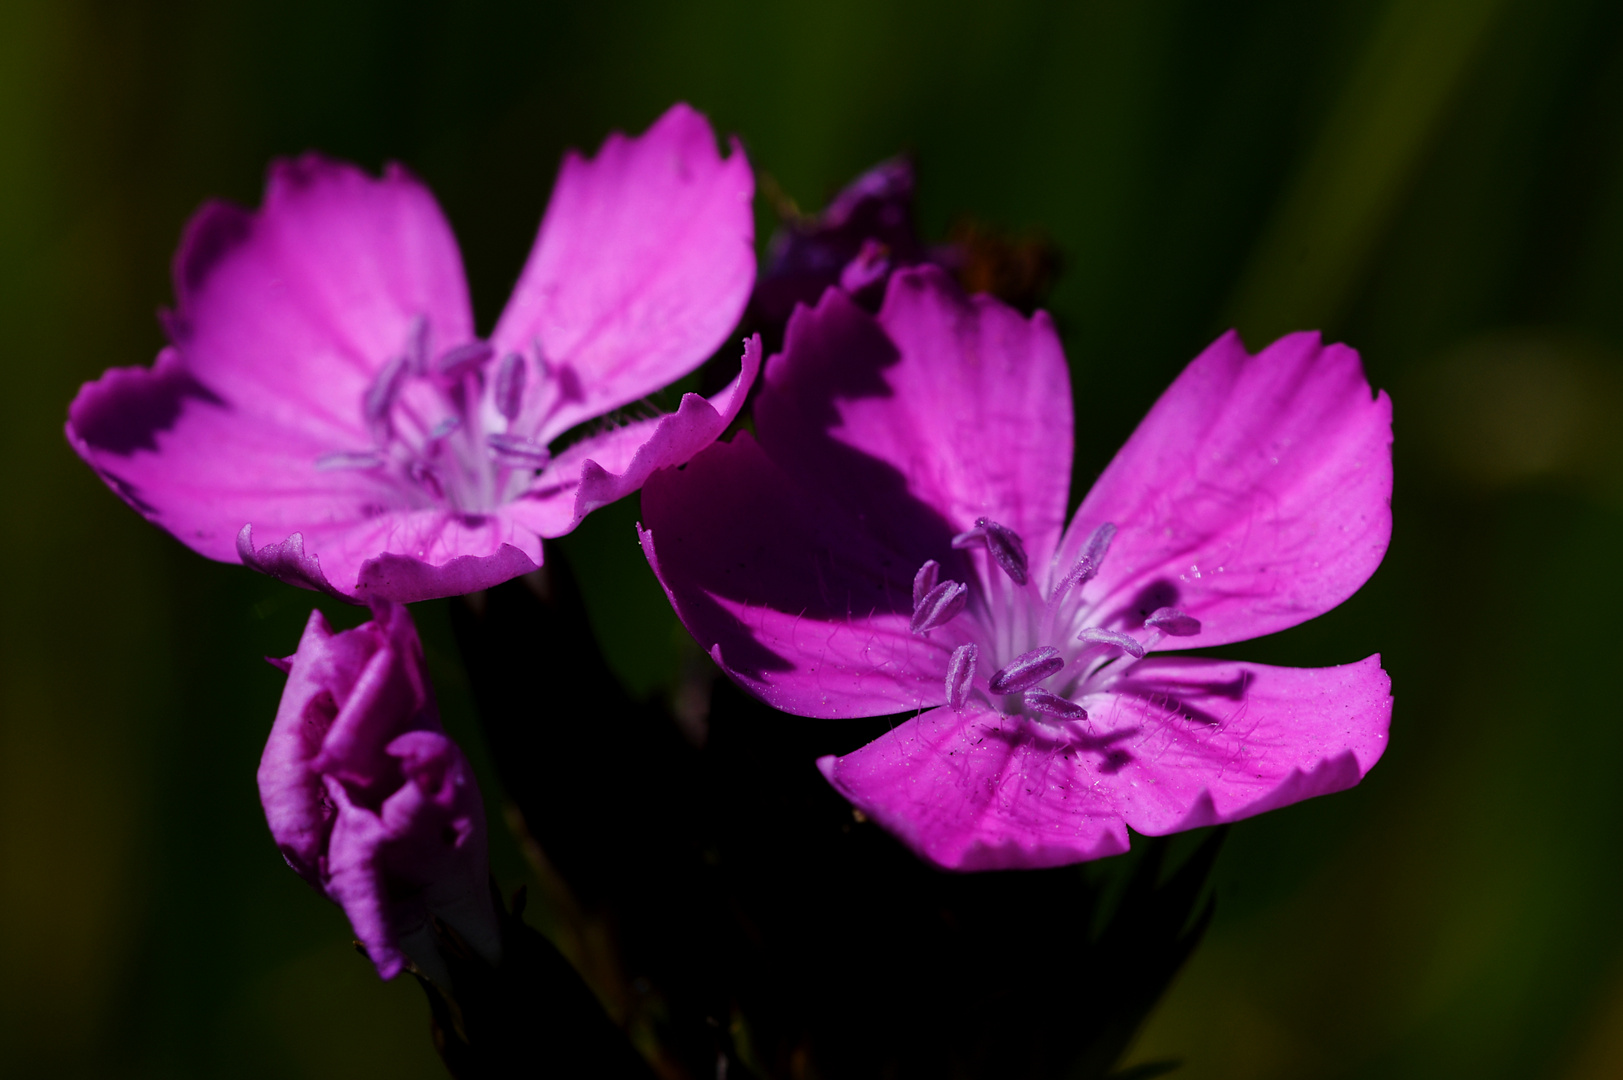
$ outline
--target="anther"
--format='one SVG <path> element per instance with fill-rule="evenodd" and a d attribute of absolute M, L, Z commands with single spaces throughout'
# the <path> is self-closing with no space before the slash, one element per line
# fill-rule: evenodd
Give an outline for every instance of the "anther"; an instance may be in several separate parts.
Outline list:
<path fill-rule="evenodd" d="M 995 673 L 988 684 L 993 693 L 1002 694 L 1018 693 L 1028 689 L 1059 671 L 1066 664 L 1059 650 L 1051 646 L 1042 646 L 1019 655 L 1010 663 Z"/>
<path fill-rule="evenodd" d="M 363 470 L 377 468 L 384 464 L 384 457 L 376 451 L 334 451 L 322 455 L 315 461 L 315 467 L 321 471 L 350 470 Z"/>
<path fill-rule="evenodd" d="M 1103 644 L 1112 646 L 1137 659 L 1142 659 L 1146 653 L 1144 645 L 1136 639 L 1126 634 L 1098 627 L 1091 627 L 1083 630 L 1078 634 L 1078 640 L 1094 644 Z"/>
<path fill-rule="evenodd" d="M 527 373 L 527 368 L 522 357 L 516 353 L 507 353 L 499 363 L 494 382 L 494 400 L 498 412 L 509 421 L 516 419 L 520 411 Z"/>
<path fill-rule="evenodd" d="M 939 577 L 940 566 L 938 562 L 932 559 L 922 564 L 914 579 L 912 597 L 915 610 L 919 607 L 925 597 L 937 584 Z"/>
<path fill-rule="evenodd" d="M 1023 694 L 1023 701 L 1026 706 L 1034 711 L 1056 719 L 1072 721 L 1085 721 L 1088 715 L 1085 709 L 1070 700 L 1043 689 L 1030 689 Z"/>
<path fill-rule="evenodd" d="M 955 581 L 949 580 L 937 584 L 926 593 L 915 606 L 910 623 L 910 629 L 915 633 L 926 633 L 946 624 L 962 612 L 967 603 L 968 591 L 966 586 Z"/>
<path fill-rule="evenodd" d="M 949 704 L 954 711 L 961 711 L 966 703 L 973 680 L 978 656 L 978 647 L 971 642 L 956 647 L 950 659 L 946 680 L 946 692 Z"/>
<path fill-rule="evenodd" d="M 1025 585 L 1027 581 L 1028 560 L 1022 539 L 1015 531 L 983 517 L 976 520 L 973 528 L 952 538 L 952 548 L 959 549 L 985 545 L 997 563 L 1017 585 Z"/>
<path fill-rule="evenodd" d="M 428 369 L 428 322 L 425 316 L 420 314 L 414 316 L 406 338 L 405 356 L 412 373 L 420 376 L 426 374 Z"/>
<path fill-rule="evenodd" d="M 538 469 L 544 468 L 552 458 L 550 452 L 545 446 L 521 437 L 504 434 L 487 434 L 486 443 L 490 450 L 493 458 L 509 465 Z"/>
<path fill-rule="evenodd" d="M 449 380 L 457 380 L 477 370 L 494 355 L 494 348 L 486 342 L 473 341 L 450 348 L 440 356 L 435 365 L 436 373 Z"/>
<path fill-rule="evenodd" d="M 363 404 L 363 416 L 378 442 L 386 441 L 389 432 L 388 417 L 409 370 L 409 362 L 405 356 L 397 356 L 384 365 L 367 390 Z"/>
<path fill-rule="evenodd" d="M 1153 612 L 1144 622 L 1144 626 L 1159 630 L 1170 636 L 1185 637 L 1197 635 L 1201 630 L 1201 624 L 1198 619 L 1170 607 L 1162 607 Z"/>
<path fill-rule="evenodd" d="M 1096 576 L 1117 530 L 1113 523 L 1106 522 L 1095 529 L 1086 542 L 1077 561 L 1053 590 L 1052 599 L 1055 603 L 1073 588 L 1081 586 Z"/>
<path fill-rule="evenodd" d="M 463 425 L 460 417 L 453 415 L 442 418 L 428 433 L 428 443 L 438 443 L 459 429 Z"/>

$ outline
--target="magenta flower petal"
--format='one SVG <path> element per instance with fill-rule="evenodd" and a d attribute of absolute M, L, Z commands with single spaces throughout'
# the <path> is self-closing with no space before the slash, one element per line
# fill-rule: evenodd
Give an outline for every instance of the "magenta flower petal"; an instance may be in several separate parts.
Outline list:
<path fill-rule="evenodd" d="M 547 365 L 571 372 L 579 392 L 554 402 L 541 419 L 537 437 L 544 443 L 579 423 L 646 395 L 693 369 L 738 321 L 754 281 L 752 173 L 736 140 L 728 157 L 722 158 L 707 120 L 686 105 L 674 105 L 640 138 L 611 135 L 593 160 L 567 154 L 535 246 L 492 338 L 499 350 L 523 353 L 538 343 Z"/>
<path fill-rule="evenodd" d="M 389 911 L 388 887 L 380 855 L 388 840 L 388 832 L 378 816 L 357 806 L 339 782 L 326 781 L 327 800 L 333 808 L 334 820 L 325 858 L 325 873 L 320 886 L 344 911 L 355 934 L 383 979 L 393 979 L 404 967 L 408 959 L 400 944 Z"/>
<path fill-rule="evenodd" d="M 354 593 L 404 603 L 485 589 L 537 568 L 542 560 L 540 539 L 520 524 L 508 506 L 495 513 L 482 515 L 427 510 L 385 514 L 351 524 L 309 528 L 283 541 L 256 548 L 251 523 L 239 533 L 237 551 L 243 564 L 289 583 L 349 599 Z M 332 582 L 354 582 L 350 592 L 338 588 Z M 319 547 L 320 556 L 306 552 L 308 547 Z"/>
<path fill-rule="evenodd" d="M 937 866 L 959 870 L 1063 865 L 1127 850 L 1126 826 L 1150 836 L 1240 819 L 1309 797 L 1354 786 L 1382 755 L 1390 716 L 1389 681 L 1375 656 L 1359 663 L 1326 669 L 1293 669 L 1220 661 L 1167 658 L 1143 662 L 1115 692 L 1083 700 L 1089 720 L 1060 725 L 973 707 L 959 713 L 939 708 L 911 720 L 850 755 L 818 762 L 827 777 L 851 802 Z"/>
<path fill-rule="evenodd" d="M 1034 744 L 1026 727 L 1031 723 L 973 703 L 960 712 L 939 707 L 907 721 L 850 755 L 820 758 L 817 765 L 840 793 L 925 860 L 953 871 L 1056 866 L 1117 854 L 1129 849 L 1126 828 L 1107 802 L 1084 791 L 1076 753 L 1057 749 L 1058 739 Z"/>
<path fill-rule="evenodd" d="M 324 781 L 311 767 L 338 712 L 337 698 L 346 696 L 377 644 L 372 634 L 334 634 L 320 611 L 312 611 L 296 654 L 286 662 L 288 678 L 270 739 L 261 760 L 258 779 L 262 802 L 271 832 L 290 866 L 312 883 L 319 885 L 319 864 L 331 826 L 332 812 L 324 803 Z"/>
<path fill-rule="evenodd" d="M 1317 333 L 1291 334 L 1252 357 L 1232 331 L 1201 354 L 1168 389 L 1089 492 L 1065 537 L 1060 565 L 1073 561 L 1095 526 L 1112 521 L 1119 530 L 1091 590 L 1096 604 L 1135 630 L 1157 608 L 1170 606 L 1200 621 L 1200 634 L 1166 642 L 1163 647 L 1199 647 L 1238 641 L 1288 628 L 1333 608 L 1357 590 L 1378 567 L 1391 535 L 1391 403 L 1385 393 L 1372 394 L 1355 350 L 1339 345 L 1322 346 Z"/>
<path fill-rule="evenodd" d="M 383 749 L 407 779 L 374 810 L 358 803 L 346 785 L 328 776 L 327 791 L 336 813 L 327 859 L 326 891 L 341 905 L 383 979 L 398 974 L 432 914 L 462 932 L 479 952 L 491 957 L 499 953 L 499 931 L 494 925 L 488 884 L 487 839 L 478 789 L 465 759 L 454 743 L 437 732 L 417 731 L 398 736 Z M 435 955 L 424 951 L 417 962 L 432 974 L 444 977 Z"/>
<path fill-rule="evenodd" d="M 657 473 L 643 490 L 644 549 L 686 625 L 730 674 L 778 709 L 815 716 L 861 716 L 941 704 L 952 649 L 973 639 L 974 627 L 955 621 L 923 638 L 910 632 L 913 577 L 926 559 L 942 558 L 947 577 L 961 582 L 976 572 L 966 556 L 948 551 L 951 535 L 994 513 L 1029 530 L 1039 558 L 1046 560 L 1060 534 L 1070 467 L 1069 382 L 1057 340 L 1045 316 L 1028 320 L 990 300 L 965 300 L 935 267 L 896 273 L 878 320 L 837 290 L 829 290 L 815 309 L 800 309 L 790 323 L 784 352 L 770 359 L 754 410 L 760 442 L 743 437 L 699 455 L 682 473 Z M 885 331 L 886 319 L 900 327 L 902 350 Z M 1020 425 L 1026 411 L 1043 421 L 1039 429 Z"/>
<path fill-rule="evenodd" d="M 392 165 L 378 181 L 347 165 L 310 155 L 271 167 L 263 208 L 256 214 L 219 202 L 204 207 L 190 222 L 173 266 L 178 307 L 166 322 L 174 342 L 151 369 L 115 369 L 82 389 L 70 408 L 67 435 L 77 451 L 144 515 L 205 556 L 232 561 L 237 533 L 249 521 L 283 539 L 306 523 L 330 521 L 338 507 L 353 520 L 377 501 L 374 482 L 358 471 L 318 471 L 311 466 L 324 452 L 371 443 L 359 406 L 375 376 L 404 343 L 416 318 L 425 317 L 441 338 L 454 341 L 471 336 L 471 314 L 455 241 L 432 196 L 404 171 Z"/>
<path fill-rule="evenodd" d="M 66 435 L 73 446 L 130 505 L 201 553 L 348 599 L 415 600 L 482 589 L 533 569 L 542 562 L 541 537 L 512 506 L 530 492 L 551 455 L 546 443 L 567 427 L 644 394 L 703 362 L 733 324 L 753 278 L 749 166 L 739 152 L 722 161 L 704 118 L 679 105 L 642 138 L 612 137 L 596 161 L 568 158 L 528 273 L 504 321 L 513 340 L 476 340 L 455 240 L 429 192 L 394 165 L 379 179 L 315 156 L 273 165 L 258 212 L 212 203 L 192 219 L 175 262 L 178 309 L 166 322 L 173 343 L 150 370 L 119 369 L 82 388 L 70 409 Z M 634 488 L 650 469 L 682 462 L 717 425 L 702 402 L 691 402 L 667 425 L 651 425 L 646 454 L 629 454 L 622 468 L 571 476 L 571 513 L 547 536 L 571 529 L 585 512 Z"/>
<path fill-rule="evenodd" d="M 443 975 L 426 928 L 432 916 L 446 921 L 492 962 L 500 955 L 499 931 L 489 891 L 485 818 L 477 785 L 462 753 L 442 732 L 416 633 L 405 607 L 380 603 L 371 622 L 334 634 L 319 612 L 313 612 L 295 655 L 285 662 L 289 680 L 259 768 L 258 783 L 268 826 L 291 867 L 341 905 L 384 979 L 398 974 L 408 954 L 432 974 Z"/>
<path fill-rule="evenodd" d="M 944 678 L 953 648 L 962 642 L 952 624 L 925 637 L 910 632 L 912 565 L 904 572 L 906 558 L 872 538 L 845 508 L 779 468 L 747 432 L 699 453 L 681 472 L 666 470 L 652 476 L 642 492 L 643 549 L 683 622 L 723 669 L 770 705 L 801 715 L 839 717 L 877 715 L 944 702 Z"/>
<path fill-rule="evenodd" d="M 737 417 L 761 366 L 761 343 L 758 334 L 745 342 L 740 373 L 728 386 L 708 400 L 694 393 L 684 395 L 677 412 L 612 428 L 586 438 L 565 450 L 540 474 L 531 490 L 506 508 L 512 517 L 540 537 L 555 537 L 570 533 L 589 512 L 638 490 L 655 470 L 683 464 L 717 439 Z"/>
<path fill-rule="evenodd" d="M 1105 741 L 1114 740 L 1105 755 L 1117 778 L 1111 785 L 1113 804 L 1131 828 L 1151 836 L 1237 820 L 1356 785 L 1385 752 L 1392 708 L 1390 680 L 1377 655 L 1355 663 L 1320 669 L 1277 667 L 1238 662 L 1175 657 L 1152 658 L 1136 666 L 1098 705 L 1089 700 L 1090 716 Z"/>
<path fill-rule="evenodd" d="M 472 315 L 455 238 L 431 194 L 402 168 L 391 164 L 378 180 L 349 165 L 310 155 L 271 166 L 262 209 L 255 214 L 221 202 L 204 208 L 190 223 L 173 267 L 178 304 L 169 329 L 193 376 L 242 412 L 277 423 L 277 427 L 313 431 L 330 445 L 342 434 L 365 435 L 360 415 L 349 403 L 361 400 L 374 376 L 402 348 L 414 319 L 424 317 L 438 344 L 453 345 L 472 337 Z"/>
<path fill-rule="evenodd" d="M 783 353 L 769 362 L 755 411 L 761 444 L 773 459 L 808 484 L 835 493 L 886 528 L 913 528 L 911 507 L 902 508 L 906 523 L 896 523 L 897 503 L 873 463 L 889 464 L 901 478 L 906 492 L 960 532 L 985 516 L 1021 534 L 1034 566 L 1047 564 L 1063 527 L 1071 464 L 1072 434 L 1068 368 L 1050 320 L 1042 313 L 1029 320 L 989 297 L 965 298 L 940 269 L 927 266 L 895 273 L 876 321 L 838 290 L 829 290 L 815 309 L 798 311 L 790 321 Z"/>

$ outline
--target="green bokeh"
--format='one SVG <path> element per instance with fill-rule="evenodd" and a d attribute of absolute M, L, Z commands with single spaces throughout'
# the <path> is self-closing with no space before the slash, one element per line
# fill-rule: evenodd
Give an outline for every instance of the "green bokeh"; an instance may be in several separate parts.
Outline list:
<path fill-rule="evenodd" d="M 871 161 L 909 147 L 922 164 L 921 221 L 934 236 L 962 213 L 1012 229 L 1040 226 L 1063 248 L 1067 269 L 1051 299 L 1076 374 L 1078 494 L 1181 365 L 1228 324 L 1257 346 L 1281 331 L 1314 326 L 1355 345 L 1396 404 L 1397 528 L 1388 562 L 1354 601 L 1299 630 L 1224 651 L 1274 663 L 1327 664 L 1383 652 L 1398 698 L 1390 753 L 1362 788 L 1239 825 L 1218 867 L 1219 914 L 1206 944 L 1144 1032 L 1139 1058 L 1185 1057 L 1187 1077 L 1602 1077 L 1623 1074 L 1623 713 L 1616 690 L 1623 620 L 1623 7 L 1610 0 L 1453 0 L 1051 3 L 508 3 L 9 0 L 0 6 L 0 324 L 6 329 L 0 667 L 0 1034 L 8 1076 L 439 1076 L 415 987 L 379 984 L 348 947 L 344 919 L 282 866 L 260 820 L 252 776 L 281 682 L 259 656 L 291 651 L 312 598 L 236 568 L 205 563 L 130 513 L 70 454 L 59 429 L 75 387 L 108 366 L 148 363 L 162 341 L 152 311 L 170 301 L 166 266 L 184 220 L 205 196 L 255 202 L 267 159 L 313 147 L 368 165 L 402 159 L 434 187 L 459 235 L 483 326 L 494 318 L 529 246 L 561 150 L 644 126 L 675 98 L 690 100 L 747 143 L 754 162 L 808 208 Z M 602 512 L 570 541 L 612 657 L 635 688 L 651 691 L 679 661 L 679 637 L 629 533 L 634 504 Z M 479 754 L 443 605 L 418 610 L 449 724 Z M 515 845 L 498 826 L 497 869 L 510 885 L 526 875 Z"/>

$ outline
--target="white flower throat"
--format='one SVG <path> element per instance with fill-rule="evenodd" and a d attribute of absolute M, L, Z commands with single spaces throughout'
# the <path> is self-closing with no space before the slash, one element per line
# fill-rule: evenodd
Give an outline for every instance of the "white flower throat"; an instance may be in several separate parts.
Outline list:
<path fill-rule="evenodd" d="M 346 469 L 372 472 L 397 500 L 414 507 L 444 506 L 468 513 L 487 513 L 523 492 L 552 458 L 546 446 L 517 430 L 532 361 L 514 351 L 498 359 L 489 342 L 475 340 L 451 346 L 430 360 L 428 320 L 420 315 L 414 320 L 403 350 L 383 365 L 362 397 L 361 412 L 374 446 L 364 450 L 337 450 L 323 455 L 314 462 L 318 470 Z M 545 385 L 562 382 L 554 378 L 538 348 L 535 360 Z M 484 407 L 488 381 L 492 408 Z"/>
<path fill-rule="evenodd" d="M 1143 621 L 1143 637 L 1093 624 L 1097 606 L 1081 601 L 1082 588 L 1096 576 L 1117 530 L 1113 523 L 1102 524 L 1091 534 L 1075 564 L 1045 594 L 1031 579 L 1024 542 L 1014 530 L 983 517 L 971 529 L 952 538 L 953 549 L 985 549 L 989 564 L 979 591 L 957 581 L 940 579 L 940 563 L 927 559 L 914 578 L 911 631 L 925 635 L 967 612 L 979 625 L 996 669 L 985 683 L 993 707 L 1006 714 L 1023 714 L 1047 724 L 1088 719 L 1081 700 L 1108 688 L 1166 636 L 1190 636 L 1200 633 L 1199 620 L 1172 608 L 1159 608 Z M 948 705 L 961 712 L 976 691 L 975 676 L 981 661 L 979 645 L 966 642 L 955 649 L 949 662 L 945 688 Z"/>

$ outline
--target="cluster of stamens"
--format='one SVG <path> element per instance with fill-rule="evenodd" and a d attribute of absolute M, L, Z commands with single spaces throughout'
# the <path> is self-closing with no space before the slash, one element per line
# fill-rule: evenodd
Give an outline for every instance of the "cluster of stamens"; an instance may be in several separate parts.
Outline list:
<path fill-rule="evenodd" d="M 968 584 L 940 578 L 940 564 L 927 560 L 914 578 L 911 631 L 924 635 L 949 623 L 974 603 L 979 616 L 1000 646 L 1023 638 L 1067 642 L 1065 649 L 1046 643 L 1019 652 L 986 681 L 989 693 L 1043 721 L 1085 721 L 1088 712 L 1074 700 L 1103 689 L 1139 661 L 1166 636 L 1192 636 L 1200 632 L 1199 620 L 1166 606 L 1151 613 L 1141 624 L 1147 634 L 1141 639 L 1128 632 L 1089 625 L 1076 630 L 1076 623 L 1087 621 L 1087 606 L 1064 602 L 1097 575 L 1117 530 L 1113 523 L 1102 524 L 1090 536 L 1073 566 L 1054 583 L 1047 597 L 1021 595 L 1039 587 L 1031 582 L 1024 541 L 1014 530 L 983 517 L 970 529 L 952 538 L 953 549 L 982 548 L 1015 589 L 990 590 L 1003 596 L 973 594 Z M 961 712 L 971 698 L 980 649 L 974 642 L 956 646 L 949 661 L 945 690 L 949 707 Z M 1057 685 L 1043 686 L 1069 667 L 1070 674 Z"/>
<path fill-rule="evenodd" d="M 365 450 L 339 449 L 323 455 L 314 462 L 317 470 L 361 470 L 373 472 L 399 490 L 410 504 L 447 503 L 459 511 L 487 512 L 529 485 L 551 459 L 546 446 L 516 431 L 531 362 L 515 351 L 498 357 L 490 343 L 477 340 L 450 346 L 434 357 L 430 353 L 428 320 L 419 315 L 413 323 L 402 351 L 383 365 L 361 398 L 362 417 L 374 445 Z M 488 380 L 501 430 L 488 430 L 480 412 Z M 543 378 L 552 373 L 538 349 L 535 361 Z M 429 393 L 406 393 L 412 387 L 426 388 Z"/>

